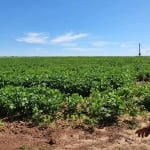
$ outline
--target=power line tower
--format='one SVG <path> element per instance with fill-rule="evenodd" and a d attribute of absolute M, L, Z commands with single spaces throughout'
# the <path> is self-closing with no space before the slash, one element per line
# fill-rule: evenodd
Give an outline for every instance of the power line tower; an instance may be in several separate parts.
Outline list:
<path fill-rule="evenodd" d="M 139 51 L 138 55 L 141 56 L 141 44 L 139 42 Z"/>

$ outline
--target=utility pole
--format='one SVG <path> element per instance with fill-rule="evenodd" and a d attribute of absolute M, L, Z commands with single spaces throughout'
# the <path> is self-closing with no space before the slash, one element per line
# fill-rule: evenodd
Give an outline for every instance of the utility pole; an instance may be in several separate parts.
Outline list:
<path fill-rule="evenodd" d="M 141 56 L 141 44 L 139 42 L 139 54 L 137 55 Z"/>

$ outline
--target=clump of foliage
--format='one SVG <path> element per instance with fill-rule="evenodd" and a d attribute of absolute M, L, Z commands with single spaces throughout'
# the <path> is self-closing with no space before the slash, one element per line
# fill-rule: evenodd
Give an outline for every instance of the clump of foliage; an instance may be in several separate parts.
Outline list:
<path fill-rule="evenodd" d="M 56 115 L 59 110 L 60 112 L 60 108 L 61 108 L 63 103 L 62 99 L 63 95 L 57 90 L 51 89 L 49 89 L 45 87 L 34 87 L 27 89 L 23 87 L 15 87 L 9 86 L 2 89 L 0 91 L 0 108 L 1 110 L 0 115 L 1 117 L 6 116 L 12 116 L 19 115 L 20 117 L 31 118 L 34 120 L 40 120 L 44 119 L 43 116 L 48 115 L 50 116 L 49 120 L 54 119 L 57 117 Z"/>
<path fill-rule="evenodd" d="M 147 95 L 146 94 L 142 102 L 142 103 L 144 107 L 147 111 L 150 111 L 150 94 Z"/>

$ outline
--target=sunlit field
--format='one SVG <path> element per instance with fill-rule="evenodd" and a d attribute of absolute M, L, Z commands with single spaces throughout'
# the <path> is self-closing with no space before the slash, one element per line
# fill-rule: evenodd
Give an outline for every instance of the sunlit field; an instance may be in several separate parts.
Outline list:
<path fill-rule="evenodd" d="M 83 123 L 94 124 L 109 124 L 115 122 L 120 115 L 128 113 L 130 115 L 135 115 L 142 109 L 150 109 L 150 102 L 148 101 L 150 96 L 150 88 L 149 84 L 150 78 L 150 57 L 7 57 L 5 58 L 0 58 L 0 111 L 1 109 L 0 115 L 2 118 L 7 116 L 8 117 L 16 116 L 27 119 L 30 119 L 37 122 L 50 122 L 57 119 L 81 119 Z M 144 83 L 141 87 L 140 83 Z"/>
<path fill-rule="evenodd" d="M 150 57 L 136 57 L 1 57 L 0 60 L 0 138 L 2 139 L 0 145 L 5 149 L 37 149 L 37 148 L 45 150 L 49 149 L 76 149 L 80 150 L 85 149 L 93 149 L 97 150 L 102 149 L 114 150 L 119 149 L 126 150 L 124 149 L 136 148 L 137 150 L 148 149 L 149 145 L 149 137 L 145 140 L 144 144 L 134 132 L 141 127 L 141 123 L 145 123 L 149 120 L 150 102 Z"/>

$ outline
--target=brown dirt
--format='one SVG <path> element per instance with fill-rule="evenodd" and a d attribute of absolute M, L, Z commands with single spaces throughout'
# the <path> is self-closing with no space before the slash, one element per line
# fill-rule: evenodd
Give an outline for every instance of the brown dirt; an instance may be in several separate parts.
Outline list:
<path fill-rule="evenodd" d="M 0 150 L 56 150 L 130 150 L 134 149 L 139 150 L 146 150 L 150 149 L 150 136 L 145 138 L 139 138 L 135 133 L 137 127 L 134 129 L 128 129 L 128 124 L 122 122 L 115 126 L 111 126 L 102 128 L 94 127 L 95 128 L 89 127 L 77 126 L 73 128 L 69 123 L 65 123 L 53 124 L 52 123 L 50 127 L 46 126 L 32 126 L 32 124 L 28 122 L 17 121 L 12 123 L 8 122 L 4 122 L 4 126 L 0 126 Z"/>

